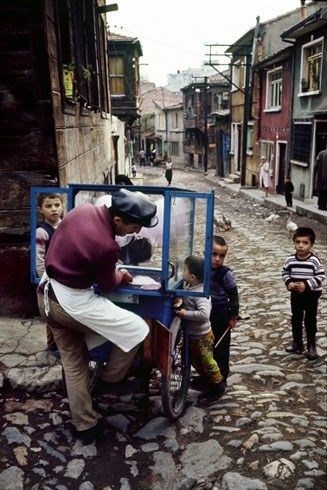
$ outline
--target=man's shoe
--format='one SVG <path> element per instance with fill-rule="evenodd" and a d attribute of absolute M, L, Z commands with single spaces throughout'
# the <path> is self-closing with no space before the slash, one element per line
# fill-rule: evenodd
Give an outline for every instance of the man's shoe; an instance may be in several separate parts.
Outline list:
<path fill-rule="evenodd" d="M 77 437 L 84 443 L 82 444 L 88 445 L 92 444 L 96 440 L 107 435 L 108 432 L 108 428 L 106 423 L 104 420 L 100 419 L 95 426 L 89 429 L 84 430 L 80 431 L 76 431 L 77 433 Z"/>
<path fill-rule="evenodd" d="M 206 391 L 199 395 L 198 400 L 202 401 L 213 402 L 219 400 L 224 393 L 226 388 L 225 384 L 222 380 L 220 383 L 213 385 Z"/>
<path fill-rule="evenodd" d="M 294 354 L 301 355 L 304 353 L 304 346 L 300 344 L 293 344 L 292 346 L 288 347 L 285 348 L 286 352 Z"/>

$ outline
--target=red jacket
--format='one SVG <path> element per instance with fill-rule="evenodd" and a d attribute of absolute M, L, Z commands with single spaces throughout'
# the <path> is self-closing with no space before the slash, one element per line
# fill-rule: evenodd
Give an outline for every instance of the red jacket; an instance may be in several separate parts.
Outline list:
<path fill-rule="evenodd" d="M 53 236 L 45 260 L 46 271 L 49 277 L 55 279 L 62 284 L 71 288 L 84 289 L 91 287 L 95 283 L 104 291 L 114 290 L 121 284 L 122 274 L 116 270 L 119 247 L 115 240 L 115 231 L 113 221 L 106 208 L 86 203 L 78 206 L 66 214 Z"/>

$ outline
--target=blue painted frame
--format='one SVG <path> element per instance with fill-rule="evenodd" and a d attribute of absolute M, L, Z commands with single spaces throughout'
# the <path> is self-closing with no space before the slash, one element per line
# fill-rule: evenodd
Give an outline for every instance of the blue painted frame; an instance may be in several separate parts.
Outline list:
<path fill-rule="evenodd" d="M 145 186 L 123 186 L 132 191 L 140 191 L 146 194 L 161 195 L 164 199 L 162 262 L 161 282 L 162 286 L 161 291 L 149 291 L 126 287 L 118 289 L 120 294 L 131 294 L 137 296 L 145 296 L 162 297 L 163 295 L 174 296 L 178 293 L 178 296 L 203 296 L 208 297 L 210 290 L 212 245 L 213 225 L 214 199 L 214 191 L 207 193 L 199 192 L 173 187 Z M 205 230 L 203 247 L 204 253 L 204 284 L 203 293 L 187 291 L 183 291 L 180 284 L 173 287 L 169 287 L 169 277 L 171 272 L 169 258 L 169 249 L 171 225 L 170 220 L 172 203 L 175 198 L 186 198 L 192 200 L 193 215 L 190 220 L 191 248 L 190 253 L 192 253 L 193 241 L 194 215 L 195 203 L 197 199 L 202 199 L 206 204 Z M 67 195 L 67 212 L 74 207 L 77 194 L 82 191 L 106 192 L 111 194 L 121 189 L 122 185 L 94 184 L 69 184 L 67 188 L 53 187 L 31 187 L 31 205 L 30 212 L 31 234 L 30 273 L 31 281 L 36 284 L 40 281 L 37 276 L 35 267 L 36 261 L 36 254 L 35 231 L 37 223 L 36 219 L 37 215 L 37 194 L 42 193 L 59 192 Z M 139 266 L 135 269 L 142 271 L 151 270 L 147 267 L 143 267 Z"/>

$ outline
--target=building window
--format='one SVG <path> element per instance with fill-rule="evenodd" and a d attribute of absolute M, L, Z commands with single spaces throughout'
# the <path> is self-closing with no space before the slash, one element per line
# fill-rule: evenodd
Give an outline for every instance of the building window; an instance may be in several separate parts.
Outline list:
<path fill-rule="evenodd" d="M 125 72 L 124 68 L 125 64 L 124 61 L 125 61 L 123 56 L 109 56 L 109 64 L 110 96 L 125 96 Z"/>
<path fill-rule="evenodd" d="M 253 138 L 254 132 L 253 123 L 248 123 L 247 130 L 247 153 L 248 155 L 252 155 L 253 153 Z"/>
<path fill-rule="evenodd" d="M 178 129 L 179 120 L 178 113 L 176 112 L 172 114 L 172 128 L 174 129 Z"/>
<path fill-rule="evenodd" d="M 312 127 L 311 123 L 294 123 L 293 127 L 292 136 L 292 142 L 293 140 L 292 149 L 292 154 L 291 159 L 296 161 L 305 163 L 309 165 L 310 159 L 311 144 L 312 132 Z"/>
<path fill-rule="evenodd" d="M 238 124 L 236 123 L 232 123 L 231 128 L 231 138 L 230 153 L 233 154 L 237 151 L 237 128 Z"/>
<path fill-rule="evenodd" d="M 264 139 L 261 143 L 261 156 L 264 156 L 270 164 L 271 165 L 274 159 L 273 148 L 273 143 L 269 141 L 264 141 Z"/>
<path fill-rule="evenodd" d="M 321 87 L 322 59 L 323 49 L 323 37 L 316 40 L 306 44 L 302 46 L 301 73 L 300 88 L 301 86 L 301 93 L 315 91 L 319 91 Z"/>
<path fill-rule="evenodd" d="M 235 91 L 239 89 L 240 87 L 240 60 L 237 61 L 236 60 L 232 66 L 232 82 L 231 91 Z"/>
<path fill-rule="evenodd" d="M 165 114 L 161 113 L 158 113 L 158 128 L 156 128 L 160 131 L 164 131 L 166 128 L 166 121 Z"/>
<path fill-rule="evenodd" d="M 266 105 L 266 109 L 280 109 L 282 100 L 282 72 L 280 67 L 267 72 L 267 90 Z"/>
<path fill-rule="evenodd" d="M 170 154 L 173 155 L 178 156 L 179 154 L 179 142 L 173 142 L 175 141 L 171 142 L 170 143 Z"/>

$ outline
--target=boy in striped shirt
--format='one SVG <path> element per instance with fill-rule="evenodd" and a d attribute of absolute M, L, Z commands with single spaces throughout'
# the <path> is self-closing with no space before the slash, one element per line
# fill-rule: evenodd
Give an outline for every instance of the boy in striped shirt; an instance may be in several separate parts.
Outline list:
<path fill-rule="evenodd" d="M 293 340 L 292 346 L 285 349 L 288 353 L 302 354 L 304 350 L 303 337 L 303 320 L 306 333 L 307 345 L 307 349 L 306 356 L 310 361 L 318 358 L 316 347 L 317 315 L 318 300 L 322 292 L 322 284 L 326 278 L 326 274 L 318 257 L 312 252 L 312 248 L 315 242 L 315 233 L 310 227 L 300 227 L 293 233 L 293 240 L 295 248 L 295 252 L 286 259 L 282 271 L 282 278 L 287 288 L 291 293 L 291 308 L 292 316 L 291 320 Z"/>

